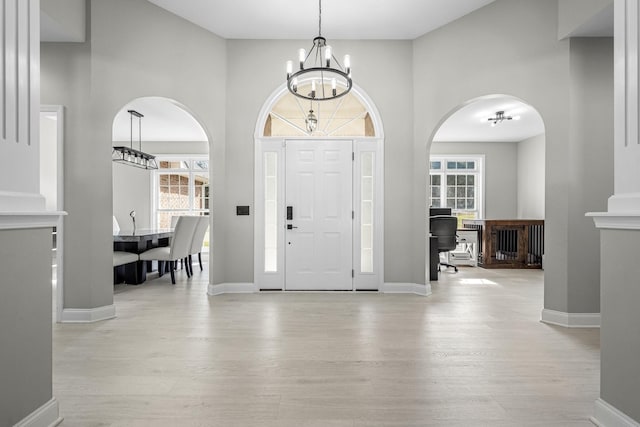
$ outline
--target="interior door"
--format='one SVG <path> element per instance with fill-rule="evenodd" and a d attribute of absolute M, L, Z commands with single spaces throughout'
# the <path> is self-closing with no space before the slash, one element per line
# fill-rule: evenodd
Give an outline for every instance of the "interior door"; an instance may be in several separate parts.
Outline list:
<path fill-rule="evenodd" d="M 286 227 L 285 290 L 352 290 L 352 234 L 353 218 L 352 195 L 352 141 L 288 140 L 286 144 Z"/>

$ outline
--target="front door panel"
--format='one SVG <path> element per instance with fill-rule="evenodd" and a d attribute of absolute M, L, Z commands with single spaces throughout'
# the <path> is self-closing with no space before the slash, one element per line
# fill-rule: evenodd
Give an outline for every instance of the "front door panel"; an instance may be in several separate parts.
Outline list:
<path fill-rule="evenodd" d="M 286 220 L 286 268 L 285 289 L 290 290 L 352 290 L 352 143 L 348 141 L 339 141 L 295 140 L 286 142 L 286 206 L 291 208 L 291 219 Z"/>

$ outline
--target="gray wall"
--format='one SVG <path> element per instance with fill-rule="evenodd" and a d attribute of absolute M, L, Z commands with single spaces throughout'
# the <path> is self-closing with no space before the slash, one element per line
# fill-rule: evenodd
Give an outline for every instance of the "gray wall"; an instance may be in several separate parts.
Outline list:
<path fill-rule="evenodd" d="M 425 283 L 424 238 L 417 246 L 414 237 L 416 233 L 412 226 L 413 189 L 419 187 L 424 194 L 424 175 L 421 182 L 415 181 L 412 167 L 413 155 L 412 120 L 412 41 L 353 41 L 329 40 L 336 53 L 351 55 L 354 80 L 371 98 L 378 108 L 383 121 L 385 138 L 385 282 Z M 294 58 L 298 48 L 308 47 L 309 40 L 228 40 L 227 123 L 227 171 L 226 180 L 230 207 L 237 205 L 253 205 L 254 131 L 260 109 L 274 90 L 284 83 L 284 65 L 286 60 Z M 253 218 L 237 217 L 231 208 L 225 214 L 225 222 L 233 239 L 228 239 L 225 249 L 228 253 L 226 282 L 253 282 Z M 256 64 L 261 64 L 260 72 L 256 72 Z"/>
<path fill-rule="evenodd" d="M 578 29 L 597 15 L 605 8 L 612 4 L 614 0 L 559 0 L 558 13 L 558 38 L 564 38 L 570 36 L 572 32 Z"/>
<path fill-rule="evenodd" d="M 517 143 L 517 219 L 544 219 L 545 203 L 545 137 L 544 134 L 532 137 Z"/>
<path fill-rule="evenodd" d="M 52 399 L 52 318 L 51 257 L 52 228 L 29 230 L 0 230 L 0 270 L 2 274 L 0 285 L 0 387 L 0 426 L 12 426 Z"/>
<path fill-rule="evenodd" d="M 613 38 L 571 38 L 571 48 L 571 91 L 569 156 L 565 165 L 568 172 L 569 194 L 569 247 L 567 271 L 569 278 L 569 312 L 600 312 L 600 269 L 599 232 L 593 225 L 592 219 L 585 217 L 585 212 L 601 212 L 607 210 L 607 199 L 614 193 L 613 180 Z"/>
<path fill-rule="evenodd" d="M 89 42 L 82 44 L 42 44 L 42 103 L 47 104 L 61 104 L 66 106 L 65 147 L 65 207 L 69 214 L 65 221 L 65 308 L 92 308 L 110 305 L 113 301 L 111 252 L 112 248 L 111 217 L 113 211 L 111 145 L 113 119 L 122 106 L 133 99 L 145 96 L 161 96 L 175 100 L 186 106 L 199 121 L 211 139 L 211 160 L 214 201 L 213 218 L 225 209 L 224 177 L 225 173 L 225 63 L 226 49 L 224 40 L 143 0 L 112 0 L 108 2 L 93 0 L 89 2 L 90 30 Z M 216 254 L 210 265 L 210 279 L 215 283 L 225 262 L 224 227 L 214 228 L 212 253 Z"/>
<path fill-rule="evenodd" d="M 591 247 L 569 239 L 570 222 L 573 235 L 594 233 L 593 226 L 581 220 L 585 212 L 599 209 L 584 209 L 583 194 L 577 195 L 576 187 L 582 186 L 582 193 L 587 193 L 589 186 L 575 180 L 574 169 L 582 167 L 583 152 L 573 150 L 570 140 L 572 131 L 597 125 L 606 129 L 607 115 L 596 120 L 591 114 L 590 106 L 582 106 L 586 115 L 575 116 L 576 124 L 570 122 L 576 89 L 587 89 L 582 84 L 573 85 L 572 63 L 569 40 L 557 41 L 558 2 L 553 0 L 498 0 L 483 8 L 416 40 L 414 44 L 414 78 L 416 162 L 422 165 L 422 172 L 416 165 L 416 181 L 426 174 L 424 159 L 428 152 L 430 139 L 439 122 L 455 108 L 466 101 L 488 94 L 506 94 L 520 98 L 538 110 L 544 120 L 546 133 L 545 162 L 546 166 L 545 189 L 545 308 L 565 312 L 598 312 L 591 296 L 570 306 L 569 299 L 577 296 L 582 284 L 578 275 L 569 276 L 568 271 L 576 272 L 585 265 L 597 265 L 599 257 Z M 603 62 L 597 69 L 603 70 L 611 65 L 599 55 L 605 50 L 591 46 L 584 46 L 583 54 Z M 589 181 L 596 180 L 612 185 L 612 174 L 605 169 L 590 169 Z M 608 82 L 609 76 L 593 71 L 583 70 L 587 77 Z M 415 209 L 419 211 L 425 194 L 415 191 Z M 421 236 L 419 223 L 414 223 L 416 240 Z M 609 86 L 609 93 L 603 95 L 605 105 L 613 90 Z M 606 199 L 590 195 L 590 199 L 600 202 Z M 610 150 L 609 142 L 601 142 Z M 492 46 L 479 50 L 478 46 Z"/>
<path fill-rule="evenodd" d="M 485 206 L 484 219 L 508 219 L 515 218 L 516 213 L 517 187 L 517 144 L 508 142 L 434 142 L 431 147 L 430 155 L 451 154 L 480 154 L 485 156 L 485 162 L 484 166 L 485 176 L 484 188 Z"/>
<path fill-rule="evenodd" d="M 152 223 L 151 217 L 152 201 L 151 187 L 152 177 L 149 171 L 119 163 L 113 163 L 113 214 L 117 219 L 122 230 L 130 230 L 133 226 L 133 222 L 129 214 L 134 209 L 136 213 L 136 227 L 140 229 L 143 228 L 150 228 Z"/>
<path fill-rule="evenodd" d="M 65 307 L 98 307 L 112 302 L 111 287 L 104 282 L 109 272 L 111 198 L 111 165 L 108 161 L 112 120 L 117 111 L 133 98 L 155 95 L 175 99 L 188 107 L 212 137 L 211 170 L 213 201 L 213 245 L 210 267 L 211 283 L 253 281 L 253 219 L 235 216 L 234 205 L 253 204 L 254 129 L 260 108 L 274 90 L 283 83 L 282 65 L 309 41 L 223 40 L 142 0 L 91 1 L 91 43 L 76 45 L 43 45 L 43 103 L 69 105 L 67 120 L 68 151 L 65 160 L 69 173 L 65 182 L 68 211 L 67 283 L 73 290 L 65 296 Z M 546 128 L 546 216 L 547 221 L 545 307 L 568 312 L 568 262 L 595 263 L 594 253 L 583 253 L 581 246 L 569 248 L 569 218 L 585 205 L 575 203 L 575 188 L 570 194 L 571 171 L 580 156 L 569 156 L 571 91 L 570 42 L 557 40 L 557 0 L 500 0 L 414 41 L 330 41 L 337 52 L 352 54 L 355 81 L 377 105 L 385 127 L 385 282 L 425 282 L 426 183 L 429 141 L 440 120 L 463 102 L 483 95 L 499 93 L 516 96 L 533 105 L 542 115 Z M 574 231 L 594 228 L 579 222 Z M 255 63 L 263 64 L 260 74 L 255 72 Z M 91 250 L 84 250 L 89 237 Z M 594 180 L 602 171 L 592 171 Z"/>
<path fill-rule="evenodd" d="M 568 247 L 567 229 L 568 225 L 568 176 L 566 170 L 568 151 L 569 126 L 566 119 L 569 108 L 569 42 L 557 40 L 557 1 L 498 0 L 493 3 L 446 26 L 416 40 L 414 44 L 415 81 L 415 139 L 421 143 L 415 153 L 416 158 L 427 153 L 430 137 L 439 122 L 456 107 L 469 100 L 488 94 L 506 94 L 520 98 L 538 110 L 544 120 L 546 132 L 546 213 L 546 251 L 548 255 L 545 266 L 545 307 L 567 312 L 567 276 L 566 271 Z M 480 50 L 478 46 L 492 46 Z"/>
<path fill-rule="evenodd" d="M 640 335 L 637 331 L 640 324 L 640 312 L 637 308 L 640 297 L 640 287 L 637 282 L 640 275 L 640 266 L 637 255 L 637 243 L 640 238 L 640 231 L 601 229 L 601 243 L 602 259 L 601 270 L 603 287 L 601 304 L 603 314 L 601 326 L 601 376 L 600 395 L 605 401 L 640 423 L 640 406 L 637 401 L 640 394 L 640 365 L 637 358 L 640 353 Z"/>

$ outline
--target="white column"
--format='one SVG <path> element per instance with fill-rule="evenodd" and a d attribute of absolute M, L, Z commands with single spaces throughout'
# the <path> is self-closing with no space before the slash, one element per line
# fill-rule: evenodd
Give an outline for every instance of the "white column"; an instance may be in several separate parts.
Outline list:
<path fill-rule="evenodd" d="M 58 404 L 52 393 L 51 294 L 51 231 L 58 224 L 59 212 L 45 212 L 45 199 L 40 195 L 39 170 L 40 51 L 39 0 L 0 0 L 0 255 L 0 270 L 4 276 L 0 286 L 0 310 L 7 320 L 0 325 L 0 340 L 12 351 L 0 353 L 0 377 L 8 380 L 0 382 L 0 395 L 10 397 L 0 402 L 3 424 L 25 426 L 47 426 L 60 424 Z"/>
<path fill-rule="evenodd" d="M 614 195 L 609 199 L 608 212 L 613 214 L 622 213 L 640 213 L 640 98 L 638 90 L 640 76 L 639 57 L 639 31 L 638 22 L 639 6 L 637 0 L 615 0 L 615 36 L 614 40 L 615 76 L 615 139 L 614 152 L 615 170 Z"/>
<path fill-rule="evenodd" d="M 0 87 L 0 211 L 23 211 L 44 210 L 44 198 L 39 195 L 39 77 L 40 70 L 39 63 L 39 0 L 21 1 L 2 0 L 0 11 L 0 27 L 3 31 L 0 58 L 0 72 L 2 83 Z"/>
<path fill-rule="evenodd" d="M 640 426 L 640 409 L 637 404 L 640 391 L 640 336 L 631 332 L 640 322 L 637 306 L 640 299 L 640 287 L 637 280 L 640 275 L 640 266 L 637 262 L 637 243 L 640 238 L 640 95 L 639 89 L 640 69 L 639 0 L 615 0 L 614 67 L 615 76 L 614 167 L 614 195 L 609 198 L 607 212 L 589 213 L 600 230 L 601 260 L 601 375 L 600 398 L 596 401 L 593 422 L 602 427 Z"/>

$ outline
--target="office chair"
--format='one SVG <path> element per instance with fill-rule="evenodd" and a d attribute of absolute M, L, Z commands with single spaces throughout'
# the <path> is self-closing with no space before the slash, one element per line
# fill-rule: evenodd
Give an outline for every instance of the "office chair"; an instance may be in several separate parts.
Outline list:
<path fill-rule="evenodd" d="M 438 215 L 430 217 L 430 229 L 431 235 L 437 237 L 438 253 L 439 254 L 443 252 L 448 252 L 455 249 L 457 245 L 457 237 L 456 233 L 457 229 L 457 217 L 451 216 Z M 440 265 L 443 265 L 447 267 L 453 267 L 456 272 L 458 271 L 457 266 L 444 262 L 439 262 L 438 267 L 438 271 L 440 271 Z"/>

